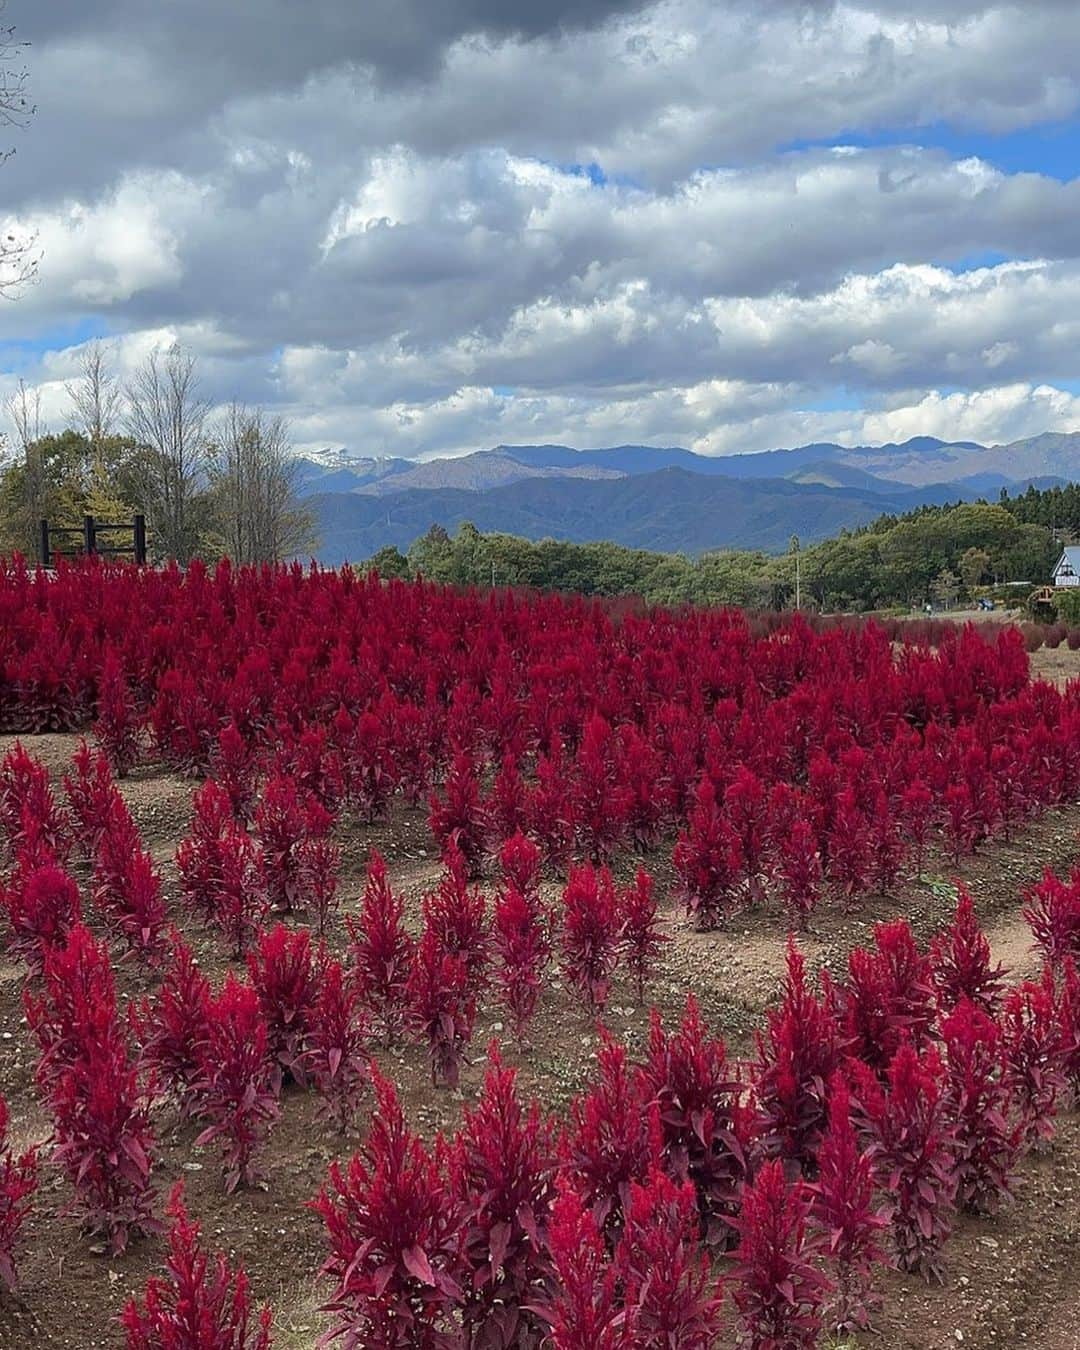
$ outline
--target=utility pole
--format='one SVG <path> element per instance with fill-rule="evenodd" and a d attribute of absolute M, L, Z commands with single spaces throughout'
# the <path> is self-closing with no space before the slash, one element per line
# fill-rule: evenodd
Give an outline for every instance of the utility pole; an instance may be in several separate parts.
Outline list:
<path fill-rule="evenodd" d="M 797 534 L 792 534 L 789 546 L 789 552 L 795 555 L 796 592 L 795 605 L 796 610 L 801 609 L 801 574 L 800 541 Z"/>

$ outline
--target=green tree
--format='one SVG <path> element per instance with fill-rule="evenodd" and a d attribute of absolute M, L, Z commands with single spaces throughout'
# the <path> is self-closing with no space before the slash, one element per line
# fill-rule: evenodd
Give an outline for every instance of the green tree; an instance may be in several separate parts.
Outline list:
<path fill-rule="evenodd" d="M 368 567 L 375 569 L 382 579 L 408 579 L 410 575 L 410 569 L 408 560 L 395 545 L 388 545 L 377 551 L 369 561 Z"/>
<path fill-rule="evenodd" d="M 983 582 L 990 569 L 991 563 L 990 555 L 983 549 L 970 546 L 959 559 L 958 571 L 966 590 L 971 593 Z"/>

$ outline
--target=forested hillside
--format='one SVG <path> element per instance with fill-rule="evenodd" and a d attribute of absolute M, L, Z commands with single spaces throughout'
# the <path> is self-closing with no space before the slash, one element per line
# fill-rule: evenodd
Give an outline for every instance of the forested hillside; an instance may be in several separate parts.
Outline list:
<path fill-rule="evenodd" d="M 483 533 L 468 521 L 452 536 L 442 527 L 431 528 L 404 553 L 395 547 L 381 549 L 369 560 L 384 576 L 422 576 L 459 584 L 525 585 L 598 595 L 635 594 L 653 603 L 669 605 L 688 603 L 782 606 L 793 602 L 798 583 L 801 602 L 829 609 L 866 609 L 931 600 L 946 604 L 985 584 L 1015 582 L 1042 583 L 1048 578 L 1059 547 L 1043 524 L 1026 521 L 1002 504 L 979 503 L 921 508 L 904 516 L 884 515 L 858 531 L 846 531 L 807 548 L 790 544 L 786 554 L 730 550 L 707 552 L 700 557 L 622 547 L 609 542 L 577 544 L 550 538 L 537 542 L 503 533 Z"/>

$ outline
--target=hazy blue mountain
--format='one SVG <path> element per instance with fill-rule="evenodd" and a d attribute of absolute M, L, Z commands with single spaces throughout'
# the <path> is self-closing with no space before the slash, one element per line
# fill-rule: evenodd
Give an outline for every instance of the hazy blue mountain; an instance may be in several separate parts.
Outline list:
<path fill-rule="evenodd" d="M 828 442 L 741 456 L 705 457 L 679 447 L 620 446 L 583 452 L 561 445 L 501 446 L 463 456 L 425 461 L 361 458 L 337 451 L 299 462 L 298 487 L 320 516 L 325 561 L 362 560 L 387 543 L 404 548 L 436 522 L 451 530 L 462 522 L 537 539 L 547 536 L 576 541 L 607 539 L 626 545 L 694 553 L 720 547 L 783 549 L 794 532 L 810 542 L 871 520 L 882 513 L 900 513 L 922 503 L 996 497 L 1002 486 L 1015 490 L 1080 479 L 1080 435 L 1046 435 L 991 448 L 921 436 L 903 443 L 848 449 Z"/>
<path fill-rule="evenodd" d="M 900 443 L 849 448 L 826 442 L 749 454 L 705 457 L 684 448 L 628 445 L 582 451 L 563 445 L 503 445 L 461 456 L 416 462 L 398 458 L 355 457 L 342 450 L 301 461 L 297 480 L 302 494 L 356 491 L 378 496 L 410 489 L 441 491 L 456 489 L 483 492 L 529 478 L 616 478 L 641 476 L 676 467 L 701 477 L 793 481 L 884 492 L 941 485 L 983 494 L 1036 478 L 1068 481 L 1080 478 L 1080 435 L 1050 434 L 989 448 L 970 442 L 949 442 L 922 436 Z"/>
<path fill-rule="evenodd" d="M 774 552 L 785 548 L 793 532 L 809 543 L 872 520 L 884 512 L 902 512 L 924 502 L 956 500 L 960 492 L 940 488 L 884 493 L 775 480 L 743 480 L 670 469 L 611 480 L 533 477 L 484 491 L 414 489 L 377 496 L 358 492 L 321 494 L 309 500 L 318 517 L 321 535 L 320 559 L 330 564 L 365 559 L 386 544 L 404 549 L 436 523 L 453 532 L 462 521 L 472 521 L 481 531 L 501 531 L 536 539 L 551 537 L 577 542 L 609 540 L 628 546 L 696 554 L 715 548 L 756 548 Z"/>

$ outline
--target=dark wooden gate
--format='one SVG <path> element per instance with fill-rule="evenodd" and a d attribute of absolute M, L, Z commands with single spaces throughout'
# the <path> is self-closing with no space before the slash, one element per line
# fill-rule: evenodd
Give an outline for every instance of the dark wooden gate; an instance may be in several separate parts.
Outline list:
<path fill-rule="evenodd" d="M 97 521 L 92 515 L 84 515 L 82 527 L 52 527 L 46 519 L 40 520 L 39 549 L 41 564 L 51 566 L 54 556 L 80 553 L 107 556 L 131 557 L 137 564 L 146 564 L 146 537 L 145 516 L 136 513 L 131 522 L 110 523 Z M 122 542 L 110 542 L 118 532 Z M 99 541 L 102 534 L 108 538 L 106 542 Z M 72 539 L 76 541 L 72 545 L 66 542 Z"/>

